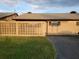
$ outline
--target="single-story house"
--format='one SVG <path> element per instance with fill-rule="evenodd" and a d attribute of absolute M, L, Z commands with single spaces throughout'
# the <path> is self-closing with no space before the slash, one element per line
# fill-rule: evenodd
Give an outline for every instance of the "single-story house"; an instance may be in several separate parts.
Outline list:
<path fill-rule="evenodd" d="M 39 35 L 37 36 L 42 35 L 78 35 L 79 33 L 79 13 L 77 13 L 74 11 L 73 11 L 69 13 L 30 13 L 32 12 L 26 13 L 15 18 L 14 20 L 21 22 L 25 22 L 24 23 L 19 25 L 20 26 L 19 30 L 20 28 L 19 33 L 19 34 L 23 34 L 34 35 Z"/>
<path fill-rule="evenodd" d="M 30 13 L 32 12 L 25 13 L 21 15 L 14 18 L 12 19 L 15 21 L 7 21 L 7 23 L 8 25 L 5 24 L 5 25 L 2 23 L 4 26 L 3 26 L 0 24 L 1 27 L 0 27 L 2 30 L 1 29 L 0 32 L 1 30 L 0 34 L 6 36 L 4 35 L 9 36 L 39 36 L 54 35 L 79 35 L 79 13 L 73 11 L 69 13 Z M 4 28 L 2 27 L 6 26 L 6 28 Z M 4 32 L 3 30 L 4 29 Z"/>

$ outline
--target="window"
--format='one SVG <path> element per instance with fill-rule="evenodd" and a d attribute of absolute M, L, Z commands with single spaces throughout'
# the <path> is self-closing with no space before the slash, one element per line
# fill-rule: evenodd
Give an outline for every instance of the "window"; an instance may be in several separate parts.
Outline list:
<path fill-rule="evenodd" d="M 60 21 L 51 21 L 50 20 L 49 25 L 55 26 L 59 26 L 60 25 Z"/>
<path fill-rule="evenodd" d="M 79 22 L 76 22 L 76 25 L 79 26 Z"/>

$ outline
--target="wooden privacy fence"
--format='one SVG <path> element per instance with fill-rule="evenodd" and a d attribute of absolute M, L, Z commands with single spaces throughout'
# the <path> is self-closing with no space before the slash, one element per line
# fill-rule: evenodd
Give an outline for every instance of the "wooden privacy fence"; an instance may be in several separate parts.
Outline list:
<path fill-rule="evenodd" d="M 0 36 L 45 36 L 46 32 L 46 23 L 44 22 L 38 21 L 40 22 L 36 21 L 0 21 Z"/>

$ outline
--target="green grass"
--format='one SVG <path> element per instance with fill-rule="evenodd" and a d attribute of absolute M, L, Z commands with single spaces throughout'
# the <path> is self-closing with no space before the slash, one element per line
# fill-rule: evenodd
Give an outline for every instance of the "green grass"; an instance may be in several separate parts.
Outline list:
<path fill-rule="evenodd" d="M 54 59 L 55 57 L 55 52 L 54 48 L 47 39 L 48 38 L 42 37 L 0 37 L 0 59 Z"/>

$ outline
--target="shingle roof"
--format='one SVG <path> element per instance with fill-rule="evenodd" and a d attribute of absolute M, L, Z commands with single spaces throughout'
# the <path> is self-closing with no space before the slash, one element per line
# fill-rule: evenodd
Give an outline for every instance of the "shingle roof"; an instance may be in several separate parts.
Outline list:
<path fill-rule="evenodd" d="M 19 16 L 14 19 L 17 20 L 50 20 L 48 19 L 52 20 L 56 20 L 63 19 L 61 20 L 68 19 L 79 20 L 79 13 L 74 14 L 66 13 L 32 13 L 30 14 L 26 13 L 24 14 Z"/>
<path fill-rule="evenodd" d="M 17 13 L 4 13 L 0 12 L 0 18 L 2 18 L 12 15 Z"/>

